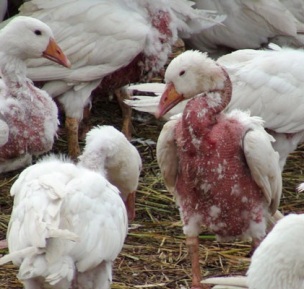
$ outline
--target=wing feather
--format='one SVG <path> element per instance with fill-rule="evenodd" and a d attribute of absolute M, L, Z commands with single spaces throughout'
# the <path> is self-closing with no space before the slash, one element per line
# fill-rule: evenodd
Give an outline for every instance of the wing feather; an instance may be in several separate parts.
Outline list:
<path fill-rule="evenodd" d="M 177 149 L 175 141 L 174 133 L 176 124 L 178 120 L 174 119 L 167 122 L 164 126 L 160 134 L 157 142 L 156 153 L 157 159 L 165 185 L 170 193 L 175 194 L 175 187 L 177 175 L 178 164 Z"/>
<path fill-rule="evenodd" d="M 280 201 L 282 190 L 282 181 L 281 172 L 279 164 L 279 155 L 272 147 L 271 142 L 274 139 L 261 128 L 256 128 L 248 131 L 244 137 L 243 142 L 243 147 L 246 160 L 249 167 L 251 171 L 252 176 L 255 181 L 262 190 L 270 208 L 271 213 L 274 214 L 278 208 Z"/>

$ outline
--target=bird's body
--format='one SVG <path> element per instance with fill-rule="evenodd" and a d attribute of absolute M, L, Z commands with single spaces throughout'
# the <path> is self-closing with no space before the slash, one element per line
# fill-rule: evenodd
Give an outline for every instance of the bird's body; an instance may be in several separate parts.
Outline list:
<path fill-rule="evenodd" d="M 0 172 L 9 171 L 31 163 L 31 156 L 41 154 L 50 150 L 52 147 L 58 124 L 57 108 L 51 97 L 44 91 L 37 88 L 33 85 L 32 81 L 26 78 L 26 69 L 25 60 L 30 57 L 46 57 L 64 65 L 68 66 L 68 60 L 54 41 L 52 32 L 48 26 L 36 19 L 20 16 L 15 19 L 6 26 L 0 33 L 0 40 L 2 44 L 0 48 L 0 66 L 2 79 L 0 79 L 0 116 L 1 120 L 0 161 Z"/>
<path fill-rule="evenodd" d="M 206 225 L 220 238 L 229 240 L 237 237 L 244 238 L 251 238 L 255 241 L 261 241 L 266 233 L 266 218 L 276 212 L 280 198 L 282 182 L 277 153 L 272 148 L 271 143 L 272 137 L 267 134 L 263 128 L 261 118 L 251 117 L 246 113 L 237 110 L 231 111 L 228 115 L 222 112 L 230 101 L 232 88 L 230 80 L 225 70 L 201 53 L 196 51 L 187 51 L 171 62 L 166 72 L 166 89 L 162 96 L 159 106 L 158 116 L 162 116 L 183 99 L 189 99 L 181 117 L 170 121 L 166 123 L 159 137 L 157 144 L 157 159 L 168 190 L 173 193 L 176 198 L 184 225 L 183 230 L 193 251 L 197 250 L 198 242 L 197 237 L 201 231 L 201 226 Z M 193 261 L 193 287 L 197 286 L 200 278 L 197 261 Z"/>
<path fill-rule="evenodd" d="M 267 236 L 253 254 L 246 278 L 243 276 L 210 278 L 201 281 L 206 284 L 219 284 L 212 289 L 239 289 L 243 288 L 254 289 L 304 289 L 302 268 L 303 266 L 303 251 L 301 246 L 297 246 L 302 238 L 304 223 L 304 215 L 299 215 L 291 214 L 286 216 L 276 224 L 272 231 Z"/>
<path fill-rule="evenodd" d="M 30 61 L 28 75 L 32 80 L 47 82 L 44 87 L 52 96 L 60 96 L 59 100 L 63 106 L 67 117 L 67 126 L 78 127 L 74 120 L 81 120 L 84 107 L 90 102 L 91 92 L 99 86 L 103 93 L 110 93 L 131 82 L 135 82 L 147 78 L 162 69 L 171 51 L 172 46 L 178 38 L 178 34 L 186 37 L 196 32 L 209 27 L 223 20 L 223 18 L 206 12 L 192 9 L 190 2 L 182 0 L 176 1 L 163 0 L 156 1 L 100 0 L 54 1 L 50 4 L 42 0 L 33 0 L 24 4 L 20 9 L 22 15 L 29 15 L 45 22 L 52 28 L 57 39 L 67 54 L 73 65 L 71 70 L 58 68 L 46 62 L 40 61 Z M 77 132 L 73 131 L 70 138 L 74 149 L 73 154 L 77 154 Z"/>
<path fill-rule="evenodd" d="M 7 235 L 9 248 L 9 254 L 0 261 L 2 264 L 11 260 L 19 267 L 18 277 L 23 283 L 26 288 L 70 288 L 85 289 L 109 288 L 112 278 L 112 263 L 122 249 L 128 226 L 127 212 L 118 188 L 112 185 L 107 179 L 112 173 L 109 169 L 125 162 L 120 157 L 126 157 L 126 161 L 130 161 L 130 156 L 124 156 L 128 149 L 122 150 L 126 144 L 120 140 L 125 136 L 112 127 L 104 126 L 93 128 L 87 135 L 85 148 L 77 165 L 62 157 L 52 155 L 44 158 L 34 165 L 23 171 L 11 189 L 11 193 L 14 197 L 14 205 Z M 117 178 L 121 181 L 126 181 L 127 172 L 116 170 Z M 138 181 L 139 169 L 137 164 L 136 170 Z M 118 184 L 123 187 L 129 184 Z"/>
<path fill-rule="evenodd" d="M 244 147 L 240 142 L 247 140 L 247 132 L 258 130 L 259 123 L 240 112 L 217 116 L 215 124 L 213 118 L 214 114 L 210 115 L 210 119 L 199 119 L 194 115 L 198 113 L 195 107 L 206 110 L 206 106 L 200 107 L 199 101 L 191 101 L 185 113 L 189 113 L 187 119 L 180 120 L 176 125 L 175 132 L 178 159 L 178 174 L 175 188 L 184 223 L 184 230 L 187 235 L 198 235 L 201 230 L 201 224 L 207 226 L 222 240 L 239 237 L 245 239 L 252 238 L 261 240 L 265 234 L 264 211 L 268 206 L 262 191 L 253 178 L 250 170 L 245 160 Z M 187 124 L 188 130 L 184 130 Z"/>
<path fill-rule="evenodd" d="M 304 24 L 297 16 L 293 14 L 294 10 L 301 11 L 299 6 L 303 4 L 299 1 L 261 0 L 251 1 L 253 0 L 234 0 L 230 1 L 216 0 L 196 0 L 196 7 L 201 9 L 214 10 L 227 16 L 222 26 L 216 26 L 191 36 L 188 44 L 194 49 L 198 49 L 204 52 L 208 52 L 211 56 L 216 58 L 231 51 L 241 49 L 258 49 L 266 45 L 270 42 L 275 42 L 281 45 L 289 44 L 298 47 L 303 46 L 304 40 L 300 33 L 304 31 Z M 300 3 L 292 5 L 291 3 L 297 1 Z M 295 10 L 294 5 L 298 6 Z"/>

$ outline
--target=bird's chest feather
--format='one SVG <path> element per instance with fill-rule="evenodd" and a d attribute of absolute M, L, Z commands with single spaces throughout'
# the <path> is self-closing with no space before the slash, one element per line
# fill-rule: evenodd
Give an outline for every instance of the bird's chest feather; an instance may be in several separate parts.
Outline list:
<path fill-rule="evenodd" d="M 176 138 L 179 162 L 176 188 L 178 196 L 179 204 L 183 213 L 184 222 L 187 223 L 194 216 L 200 215 L 203 223 L 213 228 L 214 231 L 220 235 L 240 235 L 249 224 L 249 220 L 253 218 L 257 222 L 261 221 L 262 215 L 261 206 L 263 198 L 263 194 L 252 178 L 250 171 L 247 165 L 241 144 L 245 133 L 244 126 L 233 120 L 220 120 L 213 125 L 207 126 L 194 126 L 184 127 L 181 121 L 176 128 Z M 242 215 L 246 216 L 245 220 L 239 217 Z M 255 215 L 250 214 L 255 210 L 257 210 Z M 225 232 L 221 229 L 225 227 Z"/>

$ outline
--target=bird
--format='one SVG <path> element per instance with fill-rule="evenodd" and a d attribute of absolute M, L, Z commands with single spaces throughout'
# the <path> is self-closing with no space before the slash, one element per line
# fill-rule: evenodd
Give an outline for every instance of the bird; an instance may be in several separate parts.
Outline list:
<path fill-rule="evenodd" d="M 181 101 L 185 99 L 189 100 L 181 116 L 168 121 L 163 127 L 158 138 L 156 149 L 157 159 L 166 189 L 172 193 L 179 208 L 192 266 L 192 288 L 201 288 L 201 278 L 198 253 L 199 245 L 198 236 L 202 229 L 202 225 L 206 226 L 216 234 L 217 240 L 252 239 L 253 248 L 259 244 L 266 234 L 266 222 L 269 216 L 277 214 L 282 188 L 282 180 L 278 153 L 270 146 L 273 139 L 264 129 L 262 119 L 258 117 L 251 117 L 248 112 L 234 110 L 229 113 L 223 112 L 230 100 L 233 87 L 228 74 L 226 70 L 202 52 L 189 49 L 172 60 L 165 73 L 166 88 L 161 97 L 156 115 L 159 118 Z M 279 212 L 278 219 L 283 216 Z"/>
<path fill-rule="evenodd" d="M 191 8 L 192 2 L 184 0 L 173 1 L 169 0 L 154 1 L 106 0 L 80 0 L 72 1 L 68 0 L 47 2 L 43 0 L 33 0 L 21 5 L 19 14 L 37 18 L 48 24 L 52 29 L 58 42 L 66 52 L 73 65 L 70 69 L 59 68 L 40 60 L 28 61 L 28 77 L 34 81 L 46 83 L 43 87 L 50 95 L 57 98 L 63 108 L 66 115 L 65 125 L 68 133 L 68 143 L 69 155 L 75 158 L 79 155 L 78 132 L 79 123 L 83 116 L 83 109 L 91 104 L 91 94 L 93 90 L 100 95 L 112 94 L 126 84 L 149 78 L 163 68 L 171 51 L 172 45 L 177 41 L 178 37 L 188 37 L 192 34 L 220 23 L 226 17 L 215 13 Z M 131 134 L 130 127 L 130 116 L 127 111 L 122 129 L 129 138 Z M 122 102 L 119 97 L 117 102 Z M 126 94 L 121 93 L 122 97 Z"/>
<path fill-rule="evenodd" d="M 304 104 L 303 91 L 304 87 L 301 69 L 301 63 L 304 62 L 304 50 L 270 45 L 270 49 L 264 50 L 241 49 L 221 57 L 217 59 L 217 63 L 223 66 L 228 73 L 233 84 L 232 99 L 225 110 L 228 112 L 234 109 L 250 110 L 251 115 L 263 117 L 265 129 L 273 136 L 275 140 L 272 144 L 274 148 L 280 154 L 280 166 L 283 171 L 287 158 L 304 140 L 304 135 L 303 116 L 302 112 Z M 136 110 L 148 112 L 155 115 L 160 98 L 159 91 L 163 91 L 165 86 L 163 83 L 155 84 L 149 86 L 149 91 L 154 91 L 158 93 L 156 97 L 144 96 L 132 96 L 130 100 L 125 100 L 126 103 Z M 181 113 L 186 105 L 187 99 L 177 105 L 174 109 L 173 113 L 169 112 L 163 116 L 167 120 L 174 114 Z"/>
<path fill-rule="evenodd" d="M 23 170 L 11 189 L 11 195 L 15 198 L 7 233 L 9 253 L 0 259 L 0 264 L 12 261 L 19 269 L 18 277 L 26 288 L 47 288 L 41 286 L 50 286 L 55 289 L 64 288 L 85 288 L 89 289 L 110 288 L 112 277 L 112 264 L 122 249 L 128 229 L 128 214 L 121 193 L 125 192 L 126 187 L 131 184 L 129 180 L 135 174 L 138 178 L 138 172 L 126 171 L 126 166 L 135 166 L 131 162 L 133 151 L 125 142 L 127 138 L 112 126 L 98 126 L 91 129 L 86 136 L 85 148 L 76 165 L 68 156 L 51 154 L 44 157 L 35 164 Z M 114 177 L 113 182 L 127 182 L 116 187 L 109 181 L 109 177 Z"/>
<path fill-rule="evenodd" d="M 186 41 L 188 46 L 193 49 L 198 49 L 204 52 L 208 52 L 212 58 L 217 58 L 232 51 L 242 49 L 259 49 L 271 42 L 281 45 L 292 45 L 295 47 L 302 47 L 304 43 L 304 39 L 301 35 L 304 31 L 304 24 L 298 16 L 299 12 L 294 14 L 295 10 L 300 11 L 300 0 L 290 1 L 270 0 L 258 0 L 254 1 L 250 0 L 234 0 L 230 1 L 216 0 L 195 0 L 195 7 L 201 9 L 214 10 L 226 15 L 223 25 L 211 27 L 211 28 L 192 35 Z M 295 9 L 294 5 L 297 5 Z"/>
<path fill-rule="evenodd" d="M 269 233 L 253 254 L 246 276 L 217 277 L 204 279 L 201 283 L 208 284 L 218 284 L 212 289 L 239 289 L 243 288 L 254 289 L 304 289 L 303 278 L 303 249 L 299 241 L 303 239 L 304 218 L 304 214 L 293 214 L 291 213 L 280 220 Z"/>
<path fill-rule="evenodd" d="M 51 29 L 45 24 L 39 20 L 30 17 L 20 16 L 14 19 L 4 28 L 0 32 L 0 69 L 1 73 L 0 84 L 0 172 L 5 172 L 17 169 L 30 164 L 32 159 L 32 155 L 39 155 L 50 150 L 52 147 L 58 126 L 58 110 L 56 105 L 50 96 L 44 91 L 34 86 L 31 80 L 26 77 L 26 64 L 25 62 L 27 58 L 44 58 L 66 67 L 70 67 L 70 62 L 55 41 Z"/>

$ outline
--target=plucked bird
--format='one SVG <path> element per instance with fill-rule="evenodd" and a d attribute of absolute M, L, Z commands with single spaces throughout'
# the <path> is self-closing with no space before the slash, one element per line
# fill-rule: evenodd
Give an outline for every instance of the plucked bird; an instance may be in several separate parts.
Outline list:
<path fill-rule="evenodd" d="M 192 270 L 192 288 L 201 288 L 201 278 L 198 251 L 199 245 L 198 236 L 204 224 L 214 232 L 219 240 L 231 240 L 235 238 L 246 239 L 251 239 L 256 247 L 266 234 L 266 221 L 271 215 L 281 217 L 277 210 L 280 201 L 282 182 L 278 153 L 274 151 L 271 145 L 273 138 L 264 130 L 262 118 L 252 117 L 247 113 L 236 109 L 228 113 L 223 112 L 230 101 L 233 87 L 228 74 L 226 70 L 204 54 L 198 51 L 189 50 L 176 57 L 167 68 L 165 75 L 166 88 L 161 97 L 157 113 L 158 118 L 163 115 L 181 101 L 185 99 L 189 100 L 181 116 L 167 122 L 162 129 L 157 144 L 157 159 L 166 187 L 175 197 L 180 212 L 187 244 L 191 256 Z"/>

